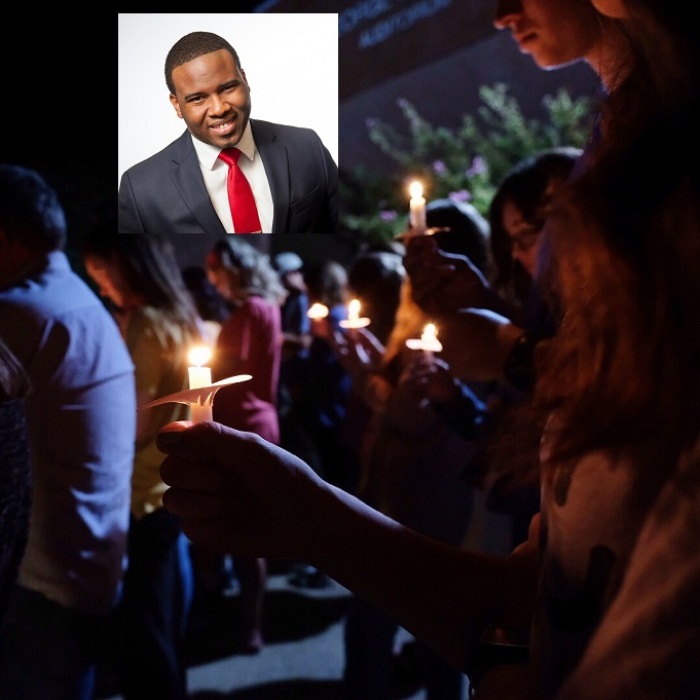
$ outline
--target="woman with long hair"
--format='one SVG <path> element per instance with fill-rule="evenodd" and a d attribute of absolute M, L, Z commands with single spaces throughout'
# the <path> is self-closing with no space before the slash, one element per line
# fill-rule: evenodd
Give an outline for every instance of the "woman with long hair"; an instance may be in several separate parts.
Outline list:
<path fill-rule="evenodd" d="M 231 313 L 223 323 L 215 346 L 212 368 L 214 381 L 236 374 L 251 374 L 252 380 L 220 389 L 214 400 L 213 415 L 215 420 L 225 425 L 254 433 L 275 444 L 280 444 L 280 429 L 276 403 L 282 350 L 281 306 L 287 294 L 267 255 L 257 249 L 242 236 L 227 236 L 216 243 L 206 258 L 205 267 L 210 281 L 231 306 Z M 243 653 L 258 653 L 264 645 L 263 620 L 267 567 L 265 558 L 234 557 L 234 571 L 239 581 L 243 612 L 243 627 L 238 646 Z M 202 548 L 196 548 L 197 565 L 206 571 L 220 566 L 221 557 Z"/>
<path fill-rule="evenodd" d="M 135 457 L 132 479 L 131 516 L 128 551 L 129 563 L 124 582 L 123 594 L 114 617 L 116 667 L 125 700 L 140 698 L 145 693 L 171 700 L 181 700 L 186 697 L 186 669 L 184 655 L 184 636 L 192 593 L 192 577 L 187 540 L 182 532 L 180 520 L 163 508 L 162 496 L 166 488 L 158 473 L 162 455 L 154 443 L 158 430 L 170 421 L 188 418 L 188 407 L 178 403 L 170 403 L 153 408 L 138 410 Z M 86 271 L 110 305 L 134 364 L 138 407 L 166 395 L 188 388 L 188 352 L 196 342 L 201 342 L 199 317 L 183 280 L 171 245 L 167 239 L 152 235 L 126 235 L 96 227 L 80 244 Z"/>

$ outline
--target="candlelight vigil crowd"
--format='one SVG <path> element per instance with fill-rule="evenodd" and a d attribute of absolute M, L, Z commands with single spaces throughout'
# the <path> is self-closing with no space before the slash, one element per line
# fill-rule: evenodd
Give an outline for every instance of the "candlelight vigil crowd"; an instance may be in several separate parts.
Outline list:
<path fill-rule="evenodd" d="M 403 628 L 415 638 L 416 663 L 427 700 L 685 700 L 700 697 L 700 186 L 697 174 L 700 48 L 692 8 L 681 0 L 498 0 L 495 21 L 544 71 L 585 60 L 601 79 L 599 113 L 584 150 L 565 145 L 537 150 L 516 163 L 503 177 L 485 215 L 468 203 L 409 193 L 405 230 L 393 241 L 361 245 L 348 257 L 308 255 L 289 238 L 271 251 L 264 234 L 221 234 L 201 256 L 181 261 L 182 241 L 159 233 L 118 233 L 116 206 L 100 210 L 68 258 L 65 212 L 51 183 L 33 168 L 0 163 L 0 355 L 2 480 L 0 489 L 0 698 L 93 700 L 100 651 L 109 643 L 123 700 L 188 698 L 185 640 L 196 590 L 217 596 L 236 578 L 242 610 L 239 627 L 228 631 L 242 655 L 263 651 L 270 564 L 284 561 L 293 585 L 322 588 L 335 581 L 351 593 L 343 623 L 343 700 L 397 699 L 396 634 Z M 320 234 L 316 254 L 332 239 Z"/>

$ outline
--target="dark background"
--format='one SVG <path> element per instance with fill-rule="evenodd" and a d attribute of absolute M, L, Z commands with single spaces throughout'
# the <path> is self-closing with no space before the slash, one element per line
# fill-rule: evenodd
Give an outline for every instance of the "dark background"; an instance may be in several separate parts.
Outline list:
<path fill-rule="evenodd" d="M 65 209 L 71 234 L 84 230 L 102 198 L 114 197 L 113 186 L 116 163 L 116 16 L 99 15 L 90 19 L 71 20 L 66 12 L 42 11 L 34 6 L 32 12 L 19 7 L 16 21 L 4 21 L 2 47 L 2 131 L 0 158 L 3 162 L 20 164 L 38 170 L 58 191 Z"/>

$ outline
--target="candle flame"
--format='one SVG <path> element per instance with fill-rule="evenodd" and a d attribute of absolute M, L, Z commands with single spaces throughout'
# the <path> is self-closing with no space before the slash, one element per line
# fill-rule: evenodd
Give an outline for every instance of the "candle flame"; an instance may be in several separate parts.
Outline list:
<path fill-rule="evenodd" d="M 424 328 L 422 335 L 422 340 L 426 341 L 427 340 L 437 339 L 437 331 L 436 326 L 432 323 L 428 323 Z"/>
<path fill-rule="evenodd" d="M 196 346 L 191 349 L 188 354 L 188 360 L 191 365 L 200 367 L 206 364 L 210 360 L 212 353 L 211 349 L 203 344 L 199 346 Z"/>
<path fill-rule="evenodd" d="M 409 192 L 412 199 L 420 199 L 423 195 L 423 187 L 421 182 L 417 181 L 413 181 L 409 186 Z"/>
<path fill-rule="evenodd" d="M 328 307 L 320 303 L 316 302 L 308 309 L 307 316 L 312 319 L 321 319 L 327 317 L 329 312 Z"/>
<path fill-rule="evenodd" d="M 424 327 L 420 339 L 410 338 L 406 340 L 406 346 L 413 350 L 421 350 L 429 354 L 442 351 L 442 344 L 438 339 L 436 326 L 432 323 L 427 323 Z"/>
<path fill-rule="evenodd" d="M 359 320 L 359 314 L 361 306 L 359 299 L 354 299 L 349 302 L 348 307 L 348 316 L 349 320 Z"/>

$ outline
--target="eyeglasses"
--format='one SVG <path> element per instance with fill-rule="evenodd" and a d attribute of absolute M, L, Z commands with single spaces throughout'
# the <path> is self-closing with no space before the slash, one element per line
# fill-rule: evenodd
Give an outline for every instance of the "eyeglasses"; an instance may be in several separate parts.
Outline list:
<path fill-rule="evenodd" d="M 542 227 L 537 225 L 531 225 L 524 227 L 516 236 L 509 236 L 508 245 L 511 251 L 526 252 L 530 250 L 536 243 L 540 234 Z"/>

